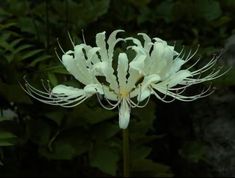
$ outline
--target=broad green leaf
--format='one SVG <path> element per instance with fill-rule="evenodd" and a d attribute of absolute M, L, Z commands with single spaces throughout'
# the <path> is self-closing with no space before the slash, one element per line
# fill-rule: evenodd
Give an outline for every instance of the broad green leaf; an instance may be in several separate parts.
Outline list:
<path fill-rule="evenodd" d="M 158 7 L 157 6 L 156 13 L 158 14 L 168 23 L 172 21 L 173 20 L 173 16 L 172 12 L 174 4 L 175 3 L 171 1 L 173 0 L 165 0 L 167 1 L 162 1 Z"/>
<path fill-rule="evenodd" d="M 204 159 L 205 154 L 206 154 L 204 145 L 200 142 L 194 141 L 190 141 L 192 142 L 186 142 L 183 146 L 181 150 L 179 152 L 181 155 L 183 157 L 189 161 L 195 162 L 195 163 L 199 162 L 199 161 Z"/>
<path fill-rule="evenodd" d="M 131 114 L 134 116 L 132 117 L 137 119 L 133 119 L 130 124 L 130 137 L 134 140 L 138 139 L 143 137 L 144 134 L 152 128 L 153 124 L 153 122 L 156 116 L 155 115 L 155 103 L 150 100 L 147 106 L 141 109 L 133 109 Z"/>
<path fill-rule="evenodd" d="M 16 135 L 12 133 L 7 131 L 1 130 L 0 133 L 0 146 L 11 146 L 15 144 L 16 142 L 17 137 Z"/>
<path fill-rule="evenodd" d="M 69 130 L 57 132 L 60 134 L 56 134 L 56 135 L 55 139 L 54 137 L 51 144 L 46 147 L 41 147 L 40 151 L 40 155 L 41 154 L 49 159 L 62 160 L 70 160 L 86 152 L 90 149 L 91 145 L 89 138 L 87 133 L 81 129 L 71 129 Z"/>
<path fill-rule="evenodd" d="M 196 8 L 197 12 L 199 16 L 204 18 L 209 21 L 215 20 L 216 18 L 220 17 L 222 13 L 219 2 L 215 0 L 197 0 L 196 2 L 195 0 Z"/>
<path fill-rule="evenodd" d="M 12 102 L 27 103 L 31 103 L 31 101 L 27 95 L 22 89 L 20 86 L 21 85 L 10 85 L 0 82 L 0 94 L 9 101 Z"/>
<path fill-rule="evenodd" d="M 64 118 L 65 114 L 65 112 L 64 112 L 60 110 L 60 111 L 49 112 L 44 114 L 46 117 L 52 120 L 59 126 L 60 126 L 63 118 Z"/>
<path fill-rule="evenodd" d="M 77 125 L 81 126 L 82 125 L 86 125 L 87 123 L 92 124 L 96 124 L 101 123 L 106 120 L 113 118 L 116 114 L 115 112 L 106 110 L 99 106 L 98 103 L 94 102 L 98 105 L 96 105 L 90 108 L 89 106 L 88 108 L 88 103 L 89 101 L 84 102 L 86 103 L 81 104 L 77 107 L 75 107 L 71 113 L 69 115 L 66 123 L 66 127 L 73 127 Z M 96 99 L 95 97 L 89 100 Z"/>
<path fill-rule="evenodd" d="M 169 177 L 173 177 L 173 174 L 169 166 L 162 164 L 151 161 L 153 160 L 145 159 L 140 159 L 132 162 L 131 175 L 134 177 Z"/>
<path fill-rule="evenodd" d="M 27 17 L 23 16 L 19 18 L 17 22 L 19 27 L 20 27 L 21 31 L 26 32 L 33 34 L 36 34 L 36 31 L 35 26 L 33 22 L 34 19 L 31 17 Z"/>
<path fill-rule="evenodd" d="M 0 139 L 0 146 L 11 146 L 15 145 L 15 143 L 11 141 L 13 140 L 9 139 Z"/>
<path fill-rule="evenodd" d="M 119 128 L 118 124 L 114 123 L 116 124 L 110 123 L 102 123 L 94 125 L 92 129 L 92 133 L 94 140 L 99 141 L 108 139 L 114 136 L 119 132 L 120 132 L 120 128 Z"/>
<path fill-rule="evenodd" d="M 49 142 L 51 137 L 51 133 L 52 131 L 50 126 L 45 120 L 41 119 L 36 119 L 38 120 L 32 119 L 28 122 L 28 130 L 31 141 L 39 145 L 47 145 Z"/>
<path fill-rule="evenodd" d="M 117 164 L 119 159 L 119 155 L 117 151 L 113 148 L 108 145 L 110 144 L 99 144 L 94 146 L 90 156 L 90 162 L 91 166 L 99 168 L 99 169 L 105 173 L 115 176 L 118 168 L 118 166 Z"/>
<path fill-rule="evenodd" d="M 131 152 L 131 160 L 134 160 L 132 161 L 140 159 L 145 159 L 150 153 L 152 149 L 152 148 L 142 145 L 140 146 L 132 146 L 131 149 L 130 154 Z"/>
<path fill-rule="evenodd" d="M 1 140 L 4 139 L 16 138 L 17 136 L 14 134 L 10 132 L 6 131 L 0 130 L 0 138 Z"/>
<path fill-rule="evenodd" d="M 71 145 L 67 143 L 61 143 L 57 142 L 55 148 L 51 153 L 48 149 L 49 148 L 43 147 L 42 146 L 39 150 L 40 154 L 48 158 L 48 159 L 61 160 L 70 160 L 74 158 L 76 154 L 76 152 L 75 148 Z"/>

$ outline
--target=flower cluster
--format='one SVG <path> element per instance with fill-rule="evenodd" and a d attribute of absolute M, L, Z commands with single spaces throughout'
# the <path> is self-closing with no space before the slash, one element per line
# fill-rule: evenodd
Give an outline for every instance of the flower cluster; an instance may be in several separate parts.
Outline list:
<path fill-rule="evenodd" d="M 60 60 L 69 73 L 73 75 L 75 79 L 84 84 L 84 88 L 77 88 L 60 84 L 52 88 L 45 88 L 45 91 L 39 90 L 26 81 L 24 89 L 32 97 L 44 103 L 52 105 L 57 105 L 65 107 L 75 107 L 90 97 L 96 94 L 101 105 L 107 109 L 113 109 L 119 106 L 119 126 L 123 129 L 127 128 L 129 123 L 131 108 L 136 107 L 144 107 L 148 102 L 150 95 L 154 95 L 160 100 L 167 103 L 171 102 L 175 99 L 182 101 L 192 101 L 206 96 L 214 92 L 209 87 L 198 94 L 186 97 L 183 93 L 187 87 L 217 78 L 223 75 L 220 68 L 216 70 L 211 70 L 215 65 L 217 61 L 216 57 L 212 58 L 206 65 L 196 70 L 192 70 L 200 59 L 196 60 L 193 64 L 182 70 L 184 64 L 188 62 L 193 58 L 197 51 L 185 54 L 184 50 L 177 52 L 173 46 L 167 44 L 167 42 L 159 38 L 155 38 L 151 39 L 147 34 L 143 33 L 138 34 L 142 40 L 133 37 L 121 38 L 116 37 L 119 32 L 123 32 L 123 30 L 116 30 L 110 34 L 109 38 L 106 40 L 105 32 L 96 34 L 96 46 L 93 47 L 84 43 L 76 46 L 71 39 L 74 49 L 65 52 Z M 116 44 L 121 42 L 127 44 L 127 50 L 132 50 L 135 54 L 132 61 L 126 52 L 119 52 L 117 59 L 117 67 L 113 68 L 114 58 L 114 53 Z M 105 78 L 105 82 L 99 80 L 99 77 Z M 105 100 L 105 104 L 101 99 L 101 95 Z M 145 99 L 145 104 L 142 104 Z"/>

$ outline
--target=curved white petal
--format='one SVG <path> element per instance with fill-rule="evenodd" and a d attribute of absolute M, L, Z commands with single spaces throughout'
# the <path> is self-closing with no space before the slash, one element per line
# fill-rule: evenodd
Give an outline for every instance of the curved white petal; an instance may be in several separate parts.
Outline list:
<path fill-rule="evenodd" d="M 106 43 L 105 38 L 106 40 L 105 33 L 107 32 L 103 31 L 105 32 L 99 33 L 96 35 L 96 41 L 97 47 L 101 48 L 100 49 L 99 52 L 101 57 L 101 61 L 108 61 L 108 52 L 106 47 Z"/>
<path fill-rule="evenodd" d="M 107 82 L 110 84 L 110 88 L 116 92 L 118 92 L 118 85 L 116 77 L 113 73 L 114 70 L 113 69 L 109 64 L 108 62 L 100 62 L 98 63 L 93 66 L 93 70 L 95 71 L 95 75 L 98 76 L 104 76 Z"/>
<path fill-rule="evenodd" d="M 127 90 L 129 90 L 130 92 L 131 89 L 136 87 L 136 83 L 144 76 L 145 72 L 145 61 L 147 56 L 144 54 L 137 54 L 137 55 L 129 64 L 129 74 L 130 74 L 127 81 Z"/>
<path fill-rule="evenodd" d="M 159 83 L 154 86 L 160 86 L 164 88 L 170 88 L 176 86 L 176 85 L 181 83 L 183 81 L 189 77 L 193 76 L 192 75 L 190 71 L 186 70 L 181 70 L 179 71 L 167 79 L 162 82 Z"/>
<path fill-rule="evenodd" d="M 86 85 L 84 88 L 84 90 L 88 96 L 90 96 L 97 93 L 101 94 L 105 94 L 104 93 L 102 89 L 102 86 L 99 84 L 88 84 L 90 85 Z"/>
<path fill-rule="evenodd" d="M 117 73 L 118 79 L 120 90 L 126 90 L 127 75 L 128 67 L 128 59 L 126 53 L 120 53 L 118 57 L 118 62 Z"/>
<path fill-rule="evenodd" d="M 119 127 L 122 129 L 126 129 L 128 126 L 130 119 L 130 108 L 126 100 L 124 98 L 121 103 L 121 105 L 119 109 Z"/>
<path fill-rule="evenodd" d="M 121 38 L 116 39 L 116 35 L 120 32 L 124 32 L 124 30 L 116 30 L 112 32 L 109 37 L 107 41 L 108 47 L 109 45 L 108 52 L 109 61 L 112 61 L 113 59 L 113 54 L 115 45 L 119 42 L 125 40 Z"/>
<path fill-rule="evenodd" d="M 87 84 L 91 81 L 86 79 L 88 77 L 86 77 L 78 66 L 79 66 L 77 60 L 74 59 L 72 55 L 65 53 L 62 57 L 62 62 L 65 67 L 69 73 L 70 73 L 79 81 L 84 84 Z"/>
<path fill-rule="evenodd" d="M 75 97 L 81 96 L 85 94 L 85 91 L 82 89 L 75 88 L 70 86 L 60 85 L 58 85 L 54 87 L 51 92 L 53 93 L 51 94 L 59 95 L 63 95 Z"/>
<path fill-rule="evenodd" d="M 152 42 L 151 38 L 146 34 L 144 33 L 138 33 L 138 35 L 141 35 L 143 37 L 144 41 L 144 49 L 145 49 L 147 53 L 149 53 L 153 43 Z"/>
<path fill-rule="evenodd" d="M 140 89 L 142 91 L 138 94 L 137 99 L 140 103 L 141 102 L 147 98 L 151 95 L 151 90 L 148 88 L 144 88 L 142 90 Z"/>

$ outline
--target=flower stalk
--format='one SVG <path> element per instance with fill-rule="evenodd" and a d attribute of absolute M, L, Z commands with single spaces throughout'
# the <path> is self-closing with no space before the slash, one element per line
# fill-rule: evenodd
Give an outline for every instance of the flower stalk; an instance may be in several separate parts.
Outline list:
<path fill-rule="evenodd" d="M 130 152 L 129 148 L 130 150 L 129 145 L 129 132 L 127 127 L 126 129 L 122 129 L 123 146 L 123 177 L 130 177 Z"/>

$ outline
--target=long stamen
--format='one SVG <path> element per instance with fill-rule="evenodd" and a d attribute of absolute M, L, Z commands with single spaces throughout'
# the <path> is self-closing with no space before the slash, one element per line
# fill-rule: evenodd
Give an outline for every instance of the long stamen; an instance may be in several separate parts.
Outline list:
<path fill-rule="evenodd" d="M 65 52 L 62 47 L 60 43 L 58 38 L 56 39 L 57 41 L 57 43 L 61 51 L 65 54 Z"/>

